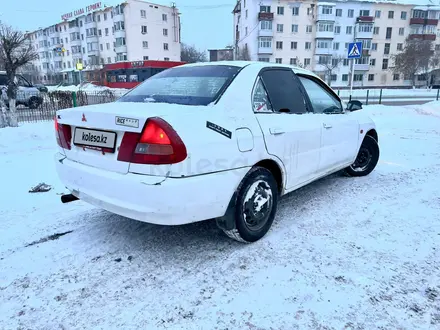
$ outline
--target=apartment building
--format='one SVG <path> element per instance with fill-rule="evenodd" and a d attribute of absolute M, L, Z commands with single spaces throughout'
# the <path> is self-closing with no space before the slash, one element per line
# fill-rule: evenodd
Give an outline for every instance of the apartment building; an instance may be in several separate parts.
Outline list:
<path fill-rule="evenodd" d="M 115 7 L 108 7 L 99 2 L 63 15 L 60 23 L 28 33 L 29 38 L 39 57 L 33 64 L 33 75 L 37 76 L 39 81 L 46 83 L 64 81 L 76 83 L 79 81 L 79 70 L 77 70 L 77 63 L 82 63 L 84 75 L 88 72 L 95 72 L 100 69 L 106 64 L 124 61 L 160 60 L 171 61 L 180 61 L 180 20 L 178 10 L 174 4 L 170 7 L 159 5 L 139 0 L 127 0 Z"/>
<path fill-rule="evenodd" d="M 334 86 L 349 86 L 353 64 L 347 58 L 348 44 L 355 41 L 363 42 L 363 56 L 354 62 L 354 86 L 395 86 L 410 85 L 412 82 L 402 75 L 391 73 L 392 55 L 402 50 L 407 37 L 434 41 L 436 49 L 440 50 L 440 31 L 438 25 L 440 14 L 440 7 L 409 5 L 390 0 L 377 1 L 357 0 L 332 1 L 310 0 L 301 1 L 279 0 L 275 1 L 265 0 L 239 0 L 234 9 L 234 43 L 236 57 L 245 48 L 252 60 L 291 64 L 305 67 L 315 72 Z M 426 77 L 420 75 L 420 84 L 426 84 Z"/>

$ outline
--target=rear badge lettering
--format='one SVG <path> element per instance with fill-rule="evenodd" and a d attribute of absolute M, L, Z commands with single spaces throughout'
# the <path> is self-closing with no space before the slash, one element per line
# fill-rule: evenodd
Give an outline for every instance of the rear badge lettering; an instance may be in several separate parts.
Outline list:
<path fill-rule="evenodd" d="M 135 119 L 131 118 L 121 117 L 117 116 L 116 118 L 115 116 L 115 124 L 117 125 L 130 127 L 137 128 L 139 127 L 139 119 Z"/>
<path fill-rule="evenodd" d="M 232 132 L 222 127 L 211 122 L 207 121 L 206 126 L 208 128 L 218 133 L 223 135 L 229 138 L 230 140 L 232 136 Z"/>

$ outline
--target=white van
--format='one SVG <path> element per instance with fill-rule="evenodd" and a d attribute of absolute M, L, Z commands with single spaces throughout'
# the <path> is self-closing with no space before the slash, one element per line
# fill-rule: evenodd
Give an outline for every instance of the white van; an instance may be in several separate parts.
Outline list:
<path fill-rule="evenodd" d="M 23 105 L 32 109 L 36 109 L 42 104 L 43 100 L 43 96 L 39 89 L 35 87 L 30 83 L 21 75 L 16 75 L 16 83 L 18 84 L 17 99 L 17 105 Z M 8 83 L 8 79 L 7 75 L 5 71 L 0 71 L 0 89 L 7 88 Z"/>

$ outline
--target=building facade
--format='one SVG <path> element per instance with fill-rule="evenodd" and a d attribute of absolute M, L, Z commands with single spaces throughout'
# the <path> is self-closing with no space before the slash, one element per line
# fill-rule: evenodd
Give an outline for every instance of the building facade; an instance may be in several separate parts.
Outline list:
<path fill-rule="evenodd" d="M 440 6 L 430 6 L 406 5 L 395 1 L 343 0 L 345 1 L 297 0 L 239 0 L 234 9 L 233 14 L 235 54 L 236 58 L 245 48 L 252 60 L 291 64 L 304 67 L 313 71 L 334 86 L 344 87 L 350 85 L 352 70 L 354 67 L 353 85 L 370 87 L 411 85 L 412 81 L 407 77 L 392 73 L 392 55 L 404 50 L 405 40 L 417 38 L 434 42 L 436 50 L 440 50 L 440 28 L 438 22 L 440 18 Z M 349 42 L 363 42 L 363 56 L 353 62 L 347 59 Z M 426 84 L 426 77 L 420 75 L 417 83 L 421 85 Z"/>
<path fill-rule="evenodd" d="M 233 55 L 233 48 L 226 48 L 222 49 L 210 49 L 208 50 L 209 54 L 209 61 L 226 61 L 233 60 L 234 56 Z"/>
<path fill-rule="evenodd" d="M 169 7 L 138 0 L 128 0 L 114 7 L 108 7 L 99 2 L 81 9 L 62 15 L 62 22 L 28 33 L 31 44 L 40 57 L 32 65 L 32 74 L 37 77 L 38 81 L 45 83 L 53 83 L 64 81 L 71 83 L 78 83 L 80 79 L 77 63 L 81 63 L 83 70 L 82 76 L 93 80 L 91 73 L 101 69 L 104 64 L 126 61 L 158 60 L 165 61 L 180 61 L 180 23 L 179 12 L 175 5 Z"/>

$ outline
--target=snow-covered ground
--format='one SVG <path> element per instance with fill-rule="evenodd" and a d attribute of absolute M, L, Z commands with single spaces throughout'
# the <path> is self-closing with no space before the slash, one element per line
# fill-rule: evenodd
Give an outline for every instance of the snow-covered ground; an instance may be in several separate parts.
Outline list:
<path fill-rule="evenodd" d="M 440 102 L 419 106 L 399 107 L 371 106 L 364 109 L 377 121 L 382 154 L 378 167 L 369 177 L 351 178 L 334 175 L 303 188 L 283 198 L 273 228 L 263 240 L 251 245 L 239 244 L 225 237 L 211 221 L 177 227 L 161 227 L 130 220 L 92 207 L 80 201 L 64 205 L 58 202 L 63 189 L 56 177 L 52 160 L 55 144 L 52 122 L 31 124 L 0 130 L 0 158 L 2 177 L 0 195 L 0 329 L 246 329 L 440 329 Z M 50 192 L 30 194 L 28 190 L 42 181 L 53 186 Z"/>

